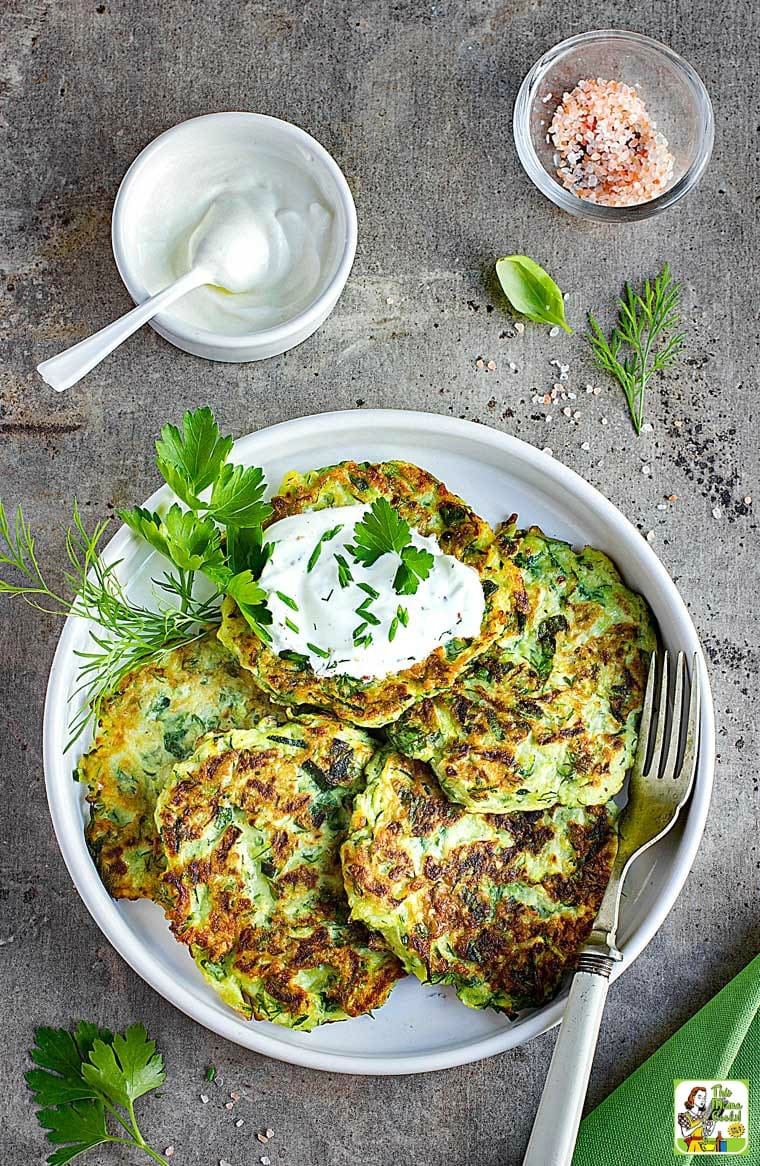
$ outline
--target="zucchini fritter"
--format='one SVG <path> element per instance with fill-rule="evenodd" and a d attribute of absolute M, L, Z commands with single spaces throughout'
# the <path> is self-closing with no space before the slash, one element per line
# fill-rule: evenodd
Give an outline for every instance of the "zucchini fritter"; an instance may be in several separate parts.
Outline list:
<path fill-rule="evenodd" d="M 482 578 L 486 606 L 480 634 L 476 639 L 452 639 L 421 662 L 387 678 L 363 680 L 344 675 L 316 676 L 306 661 L 278 656 L 263 644 L 250 629 L 232 600 L 224 601 L 220 639 L 252 673 L 256 681 L 276 703 L 318 706 L 354 724 L 375 728 L 390 723 L 418 699 L 450 688 L 467 664 L 485 650 L 515 618 L 513 589 L 521 587 L 520 573 L 502 553 L 488 524 L 428 472 L 403 461 L 378 464 L 348 462 L 303 474 L 289 473 L 274 499 L 272 522 L 307 510 L 352 505 L 358 502 L 368 504 L 383 495 L 412 528 L 427 536 L 435 536 L 443 552 L 476 569 Z"/>
<path fill-rule="evenodd" d="M 407 969 L 424 982 L 453 984 L 462 1002 L 476 1008 L 490 1007 L 513 1016 L 523 1008 L 540 1005 L 552 996 L 592 927 L 616 854 L 615 805 L 551 809 L 502 815 L 474 814 L 447 801 L 428 766 L 392 753 L 378 755 L 368 767 L 366 789 L 356 797 L 348 838 L 342 849 L 343 874 L 353 917 L 379 932 Z"/>
<path fill-rule="evenodd" d="M 191 754 L 199 737 L 210 730 L 254 725 L 261 717 L 276 711 L 229 652 L 220 643 L 213 632 L 190 644 L 168 651 L 161 662 L 138 669 L 124 680 L 117 691 L 105 701 L 95 741 L 78 765 L 77 778 L 89 786 L 90 817 L 85 829 L 87 843 L 104 884 L 113 898 L 156 898 L 161 889 L 159 880 L 164 864 L 154 820 L 155 800 L 173 764 Z"/>
<path fill-rule="evenodd" d="M 322 716 L 305 716 L 283 724 L 265 719 L 254 729 L 206 736 L 191 759 L 177 766 L 158 799 L 156 818 L 168 862 L 163 879 L 170 905 L 166 912 L 176 938 L 187 945 L 208 982 L 230 1006 L 247 1015 L 303 1030 L 370 1011 L 384 1003 L 402 968 L 381 940 L 350 919 L 338 849 L 345 838 L 354 794 L 363 785 L 363 773 L 377 746 L 365 733 Z"/>
<path fill-rule="evenodd" d="M 619 793 L 634 755 L 650 654 L 657 644 L 652 618 L 645 601 L 624 585 L 616 568 L 605 554 L 589 547 L 575 552 L 568 543 L 547 537 L 535 526 L 523 534 L 507 526 L 497 536 L 505 555 L 522 573 L 525 590 L 519 602 L 519 623 L 471 665 L 452 690 L 414 706 L 388 732 L 395 747 L 408 756 L 430 762 L 448 798 L 475 811 L 496 813 L 544 808 L 556 804 L 597 805 Z"/>

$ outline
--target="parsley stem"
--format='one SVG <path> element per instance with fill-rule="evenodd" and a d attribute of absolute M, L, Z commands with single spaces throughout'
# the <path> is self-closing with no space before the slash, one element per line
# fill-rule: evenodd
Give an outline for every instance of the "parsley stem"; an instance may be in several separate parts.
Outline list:
<path fill-rule="evenodd" d="M 135 1145 L 140 1148 L 158 1163 L 162 1166 L 170 1166 L 166 1159 L 151 1148 L 145 1141 L 138 1126 L 134 1110 L 134 1102 L 129 1100 L 127 1106 L 131 1124 L 133 1129 L 135 1141 Z"/>
<path fill-rule="evenodd" d="M 126 1132 L 130 1137 L 130 1139 L 134 1139 L 135 1133 L 139 1135 L 134 1118 L 134 1113 L 132 1113 L 132 1119 L 133 1125 L 130 1127 L 115 1107 L 100 1093 L 99 1098 L 103 1106 Z M 131 1140 L 129 1144 L 134 1144 Z"/>

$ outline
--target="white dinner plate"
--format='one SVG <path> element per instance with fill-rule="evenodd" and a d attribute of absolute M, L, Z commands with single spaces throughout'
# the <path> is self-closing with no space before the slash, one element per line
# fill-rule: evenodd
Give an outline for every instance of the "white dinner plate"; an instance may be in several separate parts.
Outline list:
<path fill-rule="evenodd" d="M 286 422 L 239 439 L 232 455 L 237 462 L 262 466 L 273 491 L 288 469 L 308 470 L 348 459 L 374 461 L 397 459 L 413 462 L 435 474 L 493 524 L 517 511 L 521 525 L 538 524 L 550 535 L 602 549 L 614 559 L 628 584 L 646 597 L 657 619 L 665 647 L 697 659 L 702 685 L 701 746 L 694 795 L 675 829 L 637 862 L 627 880 L 619 934 L 623 959 L 612 975 L 623 973 L 657 931 L 676 900 L 694 860 L 708 813 L 714 766 L 714 717 L 707 672 L 697 634 L 680 594 L 650 546 L 614 506 L 573 471 L 525 442 L 481 425 L 421 412 L 359 410 L 323 414 Z M 471 1010 L 458 1002 L 453 990 L 421 984 L 410 976 L 397 985 L 386 1005 L 370 1016 L 324 1026 L 310 1033 L 292 1031 L 267 1022 L 247 1021 L 226 1007 L 205 982 L 186 949 L 172 938 L 161 909 L 150 902 L 113 901 L 103 887 L 84 841 L 83 826 L 87 811 L 83 787 L 72 780 L 73 753 L 63 754 L 77 670 L 76 649 L 87 646 L 87 624 L 70 618 L 64 628 L 50 674 L 45 713 L 44 756 L 48 799 L 59 846 L 79 894 L 106 937 L 142 978 L 187 1015 L 229 1040 L 275 1058 L 323 1070 L 371 1074 L 397 1074 L 435 1070 L 467 1063 L 520 1045 L 561 1020 L 564 996 L 511 1022 L 496 1012 Z M 157 567 L 155 552 L 122 527 L 105 550 L 107 561 L 122 560 L 117 573 L 136 597 L 145 599 Z M 145 504 L 150 507 L 169 501 L 170 491 L 164 486 Z"/>

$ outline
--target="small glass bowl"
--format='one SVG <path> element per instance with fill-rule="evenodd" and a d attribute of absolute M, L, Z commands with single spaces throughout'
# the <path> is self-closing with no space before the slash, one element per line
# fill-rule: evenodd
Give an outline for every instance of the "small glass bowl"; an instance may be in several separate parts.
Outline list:
<path fill-rule="evenodd" d="M 638 221 L 660 213 L 681 199 L 699 181 L 709 161 L 714 141 L 713 108 L 703 82 L 693 68 L 670 48 L 646 36 L 627 31 L 599 30 L 586 32 L 563 41 L 543 55 L 524 78 L 515 103 L 513 125 L 516 147 L 523 167 L 538 189 L 559 207 L 578 217 L 605 222 Z M 564 187 L 556 176 L 555 147 L 546 141 L 553 114 L 564 93 L 572 90 L 582 78 L 599 78 L 620 81 L 636 89 L 657 129 L 664 135 L 675 161 L 670 186 L 653 200 L 629 207 L 611 207 L 589 202 Z"/>

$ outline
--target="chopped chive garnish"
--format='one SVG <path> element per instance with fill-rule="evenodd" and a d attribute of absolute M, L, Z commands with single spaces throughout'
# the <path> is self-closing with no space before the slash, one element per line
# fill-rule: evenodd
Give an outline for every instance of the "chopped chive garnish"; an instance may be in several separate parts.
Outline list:
<path fill-rule="evenodd" d="M 300 630 L 294 622 L 287 617 L 284 622 L 285 622 L 285 626 L 295 633 L 299 635 Z"/>
<path fill-rule="evenodd" d="M 352 634 L 354 639 L 355 640 L 363 634 L 368 626 L 366 622 L 363 622 L 355 628 Z"/>
<path fill-rule="evenodd" d="M 297 666 L 299 670 L 304 670 L 309 667 L 309 660 L 307 655 L 290 650 L 284 650 L 278 653 L 278 657 L 283 660 L 290 662 Z"/>
<path fill-rule="evenodd" d="M 368 623 L 374 626 L 380 625 L 381 621 L 377 616 L 363 605 L 355 610 L 358 615 Z"/>
<path fill-rule="evenodd" d="M 397 609 L 397 617 L 400 622 L 404 627 L 408 626 L 409 620 L 409 614 L 407 609 L 403 606 L 399 605 Z"/>
<path fill-rule="evenodd" d="M 338 565 L 338 580 L 341 588 L 346 588 L 354 580 L 348 563 L 343 555 L 335 553 L 334 557 Z"/>
<path fill-rule="evenodd" d="M 340 524 L 324 532 L 321 536 L 313 550 L 307 564 L 307 572 L 311 572 L 318 560 L 320 556 L 323 544 L 332 539 L 343 529 L 343 524 Z"/>
<path fill-rule="evenodd" d="M 216 1070 L 213 1065 L 209 1065 L 206 1070 L 205 1077 L 206 1082 L 213 1082 L 215 1078 L 216 1074 Z"/>
<path fill-rule="evenodd" d="M 307 648 L 316 655 L 324 659 L 328 659 L 331 654 L 331 652 L 311 643 L 307 642 Z"/>
<path fill-rule="evenodd" d="M 299 609 L 295 599 L 280 591 L 276 591 L 275 593 L 282 603 L 283 603 L 292 610 L 297 612 Z"/>
<path fill-rule="evenodd" d="M 355 641 L 355 647 L 362 647 L 366 648 L 370 646 L 373 641 L 373 636 L 369 633 Z"/>
<path fill-rule="evenodd" d="M 388 641 L 391 642 L 394 640 L 399 626 L 399 620 L 396 615 L 391 622 L 388 632 Z"/>
<path fill-rule="evenodd" d="M 356 585 L 367 594 L 373 600 L 378 599 L 380 593 L 370 585 L 365 582 L 360 582 Z"/>

